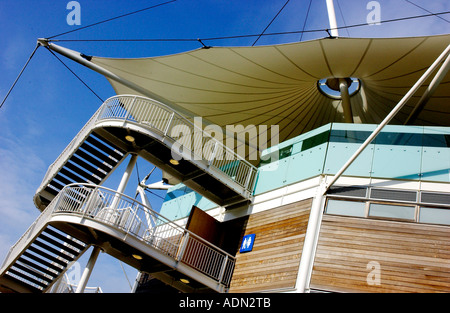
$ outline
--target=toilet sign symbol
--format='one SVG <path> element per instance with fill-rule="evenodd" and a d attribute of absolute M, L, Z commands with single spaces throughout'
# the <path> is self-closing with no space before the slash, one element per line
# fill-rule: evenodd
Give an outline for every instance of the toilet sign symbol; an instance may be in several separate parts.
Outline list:
<path fill-rule="evenodd" d="M 252 251 L 253 246 L 255 238 L 255 234 L 244 235 L 240 249 L 240 253 Z"/>

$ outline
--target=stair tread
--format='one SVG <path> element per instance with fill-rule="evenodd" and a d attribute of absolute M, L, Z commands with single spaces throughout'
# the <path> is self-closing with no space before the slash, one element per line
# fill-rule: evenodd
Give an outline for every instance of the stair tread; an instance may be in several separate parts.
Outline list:
<path fill-rule="evenodd" d="M 9 269 L 7 274 L 10 273 L 14 275 L 18 276 L 26 281 L 23 281 L 19 279 L 19 281 L 28 285 L 33 286 L 29 283 L 27 283 L 27 281 L 32 283 L 33 284 L 37 285 L 43 288 L 46 288 L 47 286 L 48 285 L 38 280 L 28 276 L 18 271 L 13 269 Z M 8 275 L 11 276 L 13 275 Z"/>
<path fill-rule="evenodd" d="M 99 160 L 90 155 L 81 149 L 79 149 L 73 154 L 83 159 L 96 166 L 107 173 L 111 171 L 111 168 Z"/>
<path fill-rule="evenodd" d="M 124 156 L 119 153 L 115 151 L 96 138 L 92 136 L 88 137 L 85 141 L 91 144 L 95 147 L 102 151 L 109 156 L 110 156 L 117 160 L 119 160 Z"/>
<path fill-rule="evenodd" d="M 60 261 L 67 261 L 67 263 L 71 262 L 75 257 L 76 256 L 71 256 L 67 254 L 64 253 L 64 251 L 58 250 L 54 248 L 39 240 L 35 240 L 32 244 L 38 246 L 43 249 L 42 251 L 46 253 L 47 252 L 53 253 L 56 256 L 52 256 L 48 254 L 48 256 L 52 257 L 55 259 L 64 259 Z"/>
<path fill-rule="evenodd" d="M 83 169 L 75 165 L 72 160 L 67 161 L 64 166 L 74 172 L 79 176 L 83 178 L 86 181 L 90 181 L 96 184 L 100 183 L 101 180 L 95 177 L 90 173 L 89 173 Z"/>
<path fill-rule="evenodd" d="M 49 243 L 64 250 L 65 251 L 73 255 L 73 256 L 77 256 L 80 252 L 70 247 L 47 236 L 43 233 L 38 236 L 38 239 L 42 239 L 43 240 L 47 243 Z M 57 251 L 60 253 L 61 253 L 61 251 Z"/>
<path fill-rule="evenodd" d="M 40 255 L 44 257 L 52 262 L 56 263 L 64 267 L 66 267 L 68 263 L 61 260 L 54 256 L 50 255 L 47 253 L 43 251 L 32 246 L 31 246 L 27 249 L 29 250 Z"/>
<path fill-rule="evenodd" d="M 26 259 L 22 256 L 16 261 L 25 264 L 32 267 L 45 274 L 48 275 L 55 277 L 59 276 L 59 272 L 57 273 L 51 271 L 44 267 L 43 267 L 36 263 L 34 263 Z"/>
<path fill-rule="evenodd" d="M 29 288 L 29 292 L 30 291 L 33 293 L 42 293 L 42 290 L 19 279 L 12 275 L 8 273 L 6 273 L 5 276 L 7 279 L 15 283 L 15 284 L 19 284 L 22 285 L 26 284 L 27 288 Z"/>
<path fill-rule="evenodd" d="M 26 251 L 21 255 L 33 260 L 58 272 L 58 276 L 59 274 L 63 270 L 62 268 L 57 266 L 46 260 L 42 259 L 41 258 Z"/>
<path fill-rule="evenodd" d="M 40 273 L 33 269 L 21 264 L 18 264 L 17 262 L 13 265 L 12 269 L 14 269 L 16 268 L 21 270 L 31 275 L 36 277 L 38 280 L 42 280 L 47 282 L 48 283 L 52 282 L 54 278 L 47 277 L 41 273 Z"/>
<path fill-rule="evenodd" d="M 70 245 L 80 250 L 82 250 L 84 249 L 86 245 L 78 243 L 71 239 L 66 237 L 67 235 L 65 236 L 47 227 L 44 231 L 46 233 L 54 237 L 66 242 Z"/>

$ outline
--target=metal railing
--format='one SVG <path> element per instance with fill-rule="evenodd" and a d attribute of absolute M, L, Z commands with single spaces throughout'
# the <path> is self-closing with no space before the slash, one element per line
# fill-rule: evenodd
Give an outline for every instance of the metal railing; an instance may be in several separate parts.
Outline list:
<path fill-rule="evenodd" d="M 106 119 L 118 119 L 131 122 L 134 122 L 158 132 L 164 136 L 171 138 L 179 147 L 183 147 L 184 156 L 188 154 L 197 162 L 203 162 L 205 166 L 211 167 L 219 171 L 251 194 L 253 189 L 257 172 L 257 168 L 236 153 L 217 139 L 206 132 L 200 127 L 164 104 L 151 99 L 138 96 L 128 95 L 121 95 L 110 98 L 103 103 L 103 108 L 98 118 L 98 121 Z M 185 149 L 190 150 L 187 154 Z"/>
<path fill-rule="evenodd" d="M 65 187 L 51 203 L 25 234 L 31 233 L 34 229 L 38 232 L 38 226 L 46 223 L 52 216 L 60 214 L 71 214 L 94 220 L 108 225 L 135 237 L 156 249 L 158 251 L 206 275 L 225 287 L 229 286 L 235 263 L 235 258 L 231 255 L 191 232 L 167 219 L 141 203 L 123 194 L 118 193 L 108 188 L 87 184 L 73 184 Z M 10 255 L 14 255 L 14 251 L 26 246 L 28 235 L 24 235 L 11 249 Z"/>

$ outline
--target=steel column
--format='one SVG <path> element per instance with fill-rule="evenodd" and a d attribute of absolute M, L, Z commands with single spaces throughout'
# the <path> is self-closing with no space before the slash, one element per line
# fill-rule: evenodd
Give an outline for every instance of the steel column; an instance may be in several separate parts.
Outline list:
<path fill-rule="evenodd" d="M 129 180 L 134 167 L 136 163 L 138 158 L 137 154 L 132 154 L 132 155 L 125 171 L 120 182 L 114 199 L 111 205 L 111 207 L 115 209 L 117 207 L 119 199 L 120 199 L 120 194 L 124 194 L 124 192 Z"/>
<path fill-rule="evenodd" d="M 329 19 L 331 36 L 333 37 L 337 37 L 339 36 L 337 26 L 337 24 L 335 12 L 333 0 L 326 0 L 326 2 L 328 13 L 328 17 Z"/>
<path fill-rule="evenodd" d="M 83 293 L 91 274 L 97 259 L 100 251 L 100 247 L 94 246 L 94 248 L 89 259 L 85 269 L 79 282 L 76 290 L 75 293 Z"/>
<path fill-rule="evenodd" d="M 350 97 L 348 89 L 348 84 L 346 79 L 340 77 L 339 82 L 339 86 L 341 97 L 343 110 L 344 114 L 344 118 L 346 123 L 353 123 L 353 114 L 351 106 Z"/>

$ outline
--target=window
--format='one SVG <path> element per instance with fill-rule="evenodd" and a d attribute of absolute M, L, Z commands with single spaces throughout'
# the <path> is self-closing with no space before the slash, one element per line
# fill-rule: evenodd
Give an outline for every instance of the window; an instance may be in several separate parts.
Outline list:
<path fill-rule="evenodd" d="M 331 214 L 350 216 L 361 217 L 365 217 L 365 202 L 350 201 L 338 200 L 333 200 L 331 199 L 327 201 L 326 213 Z"/>
<path fill-rule="evenodd" d="M 317 146 L 324 143 L 328 142 L 329 138 L 330 131 L 325 131 L 325 132 L 318 134 L 309 138 L 305 139 L 302 143 L 301 151 L 305 151 L 306 150 Z"/>
<path fill-rule="evenodd" d="M 450 135 L 442 134 L 433 134 L 411 133 L 384 132 L 380 132 L 372 143 L 380 145 L 409 146 L 415 146 L 419 147 L 423 146 L 427 147 L 450 148 Z M 329 142 L 346 143 L 363 143 L 370 135 L 373 131 L 347 130 L 332 129 Z"/>
<path fill-rule="evenodd" d="M 376 138 L 375 141 L 376 144 L 385 145 L 391 145 L 412 146 L 422 146 L 422 133 L 404 133 L 384 132 L 380 132 Z"/>
<path fill-rule="evenodd" d="M 280 149 L 276 149 L 276 150 L 268 154 L 261 156 L 259 166 L 265 165 L 275 161 L 281 160 L 283 159 L 291 156 L 293 148 L 293 144 L 288 146 Z"/>
<path fill-rule="evenodd" d="M 387 204 L 371 203 L 369 209 L 369 216 L 374 217 L 379 217 L 410 220 L 415 220 L 415 206 L 409 206 L 395 205 Z"/>
<path fill-rule="evenodd" d="M 363 131 L 343 130 L 332 130 L 331 133 L 330 138 L 330 142 L 351 143 L 362 143 L 370 136 L 371 132 L 367 131 Z"/>
<path fill-rule="evenodd" d="M 423 146 L 432 147 L 450 148 L 450 135 L 438 134 L 424 134 L 423 137 Z"/>
<path fill-rule="evenodd" d="M 438 208 L 425 207 L 421 207 L 420 209 L 419 222 L 422 223 L 428 223 L 437 224 L 450 225 L 450 209 Z"/>
<path fill-rule="evenodd" d="M 283 159 L 287 157 L 291 156 L 292 151 L 293 147 L 293 145 L 290 145 L 286 147 L 279 150 L 279 159 Z"/>
<path fill-rule="evenodd" d="M 392 193 L 392 190 L 372 189 L 367 199 L 365 193 L 367 188 L 356 186 L 338 186 L 330 189 L 327 195 L 327 200 L 324 212 L 326 214 L 367 218 L 432 224 L 441 225 L 450 225 L 450 193 L 426 192 L 420 192 L 422 203 L 416 199 L 416 191 L 406 190 L 396 190 L 395 197 L 386 197 L 383 201 L 380 196 L 378 199 L 374 199 L 373 190 Z M 421 205 L 425 200 L 429 202 L 424 206 Z M 374 194 L 379 196 L 382 194 Z"/>
<path fill-rule="evenodd" d="M 371 190 L 370 197 L 373 199 L 394 200 L 404 201 L 415 202 L 417 197 L 417 191 L 398 190 L 380 189 L 376 188 L 372 188 Z"/>

